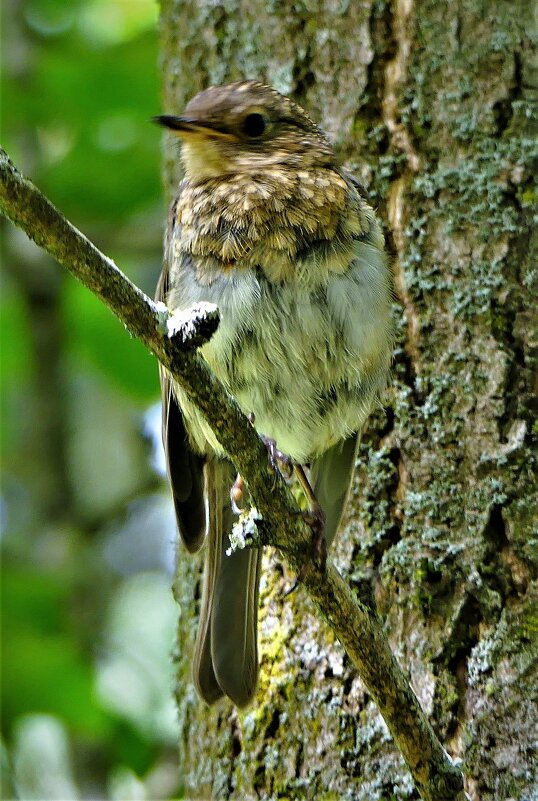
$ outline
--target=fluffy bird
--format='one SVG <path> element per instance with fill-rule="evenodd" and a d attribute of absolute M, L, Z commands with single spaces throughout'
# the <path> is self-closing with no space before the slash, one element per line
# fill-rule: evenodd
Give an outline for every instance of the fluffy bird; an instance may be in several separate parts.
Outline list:
<path fill-rule="evenodd" d="M 261 82 L 245 81 L 203 90 L 188 103 L 182 116 L 163 115 L 155 119 L 180 138 L 184 176 L 170 210 L 165 242 L 164 264 L 156 295 L 174 314 L 204 300 L 218 305 L 222 321 L 214 337 L 200 350 L 204 358 L 247 415 L 253 413 L 255 428 L 297 464 L 309 467 L 310 485 L 324 513 L 324 538 L 329 546 L 338 527 L 350 486 L 360 430 L 387 383 L 392 351 L 391 315 L 392 275 L 385 255 L 382 229 L 360 183 L 338 164 L 330 141 L 299 105 Z M 234 519 L 229 497 L 235 470 L 209 426 L 165 370 L 161 369 L 164 442 L 179 531 L 187 550 L 194 553 L 207 541 L 199 628 L 195 647 L 193 677 L 199 693 L 209 705 L 225 694 L 239 707 L 249 704 L 255 694 L 258 672 L 257 620 L 261 549 L 247 549 L 226 555 Z"/>

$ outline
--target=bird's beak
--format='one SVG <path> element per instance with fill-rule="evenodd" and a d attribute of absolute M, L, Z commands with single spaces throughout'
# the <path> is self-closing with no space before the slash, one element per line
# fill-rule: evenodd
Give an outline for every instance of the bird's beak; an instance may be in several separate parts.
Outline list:
<path fill-rule="evenodd" d="M 191 135 L 208 136 L 226 138 L 232 138 L 230 134 L 218 128 L 206 121 L 202 121 L 192 117 L 181 117 L 170 115 L 159 115 L 154 117 L 152 121 L 162 126 L 167 128 L 181 137 L 187 138 Z"/>

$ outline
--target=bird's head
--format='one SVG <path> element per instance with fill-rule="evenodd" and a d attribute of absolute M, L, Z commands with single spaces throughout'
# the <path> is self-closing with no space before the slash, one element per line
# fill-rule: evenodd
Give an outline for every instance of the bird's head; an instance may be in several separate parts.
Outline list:
<path fill-rule="evenodd" d="M 163 115 L 156 117 L 155 121 L 167 128 L 182 140 L 182 158 L 188 179 L 199 180 L 240 173 L 258 174 L 267 170 L 290 167 L 296 170 L 333 164 L 335 159 L 333 149 L 327 138 L 299 105 L 270 87 L 257 81 L 241 81 L 227 85 L 207 88 L 190 100 L 181 116 Z"/>

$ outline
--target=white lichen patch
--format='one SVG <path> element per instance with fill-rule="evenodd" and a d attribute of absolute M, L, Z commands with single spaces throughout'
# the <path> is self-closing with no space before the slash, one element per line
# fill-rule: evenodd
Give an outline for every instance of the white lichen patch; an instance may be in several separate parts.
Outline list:
<path fill-rule="evenodd" d="M 170 316 L 170 312 L 167 306 L 161 301 L 157 301 L 155 304 L 155 308 L 157 320 L 157 330 L 161 333 L 167 333 L 167 323 Z"/>
<path fill-rule="evenodd" d="M 230 546 L 225 553 L 229 556 L 236 551 L 247 547 L 258 539 L 258 522 L 262 520 L 262 516 L 254 506 L 248 509 L 242 511 L 237 522 L 235 523 L 229 536 L 230 542 Z"/>
<path fill-rule="evenodd" d="M 168 337 L 173 338 L 180 330 L 185 339 L 188 339 L 196 333 L 196 327 L 202 319 L 211 317 L 218 313 L 218 306 L 209 302 L 201 301 L 184 310 L 179 310 L 173 313 L 169 313 L 166 319 L 166 332 Z"/>

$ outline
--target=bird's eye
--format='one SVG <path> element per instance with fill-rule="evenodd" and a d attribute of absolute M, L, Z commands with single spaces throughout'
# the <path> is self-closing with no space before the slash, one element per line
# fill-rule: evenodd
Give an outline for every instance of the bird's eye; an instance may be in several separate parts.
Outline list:
<path fill-rule="evenodd" d="M 262 136 L 267 127 L 267 122 L 263 115 L 259 113 L 252 113 L 247 115 L 243 121 L 241 127 L 243 134 L 250 138 L 258 138 Z"/>

